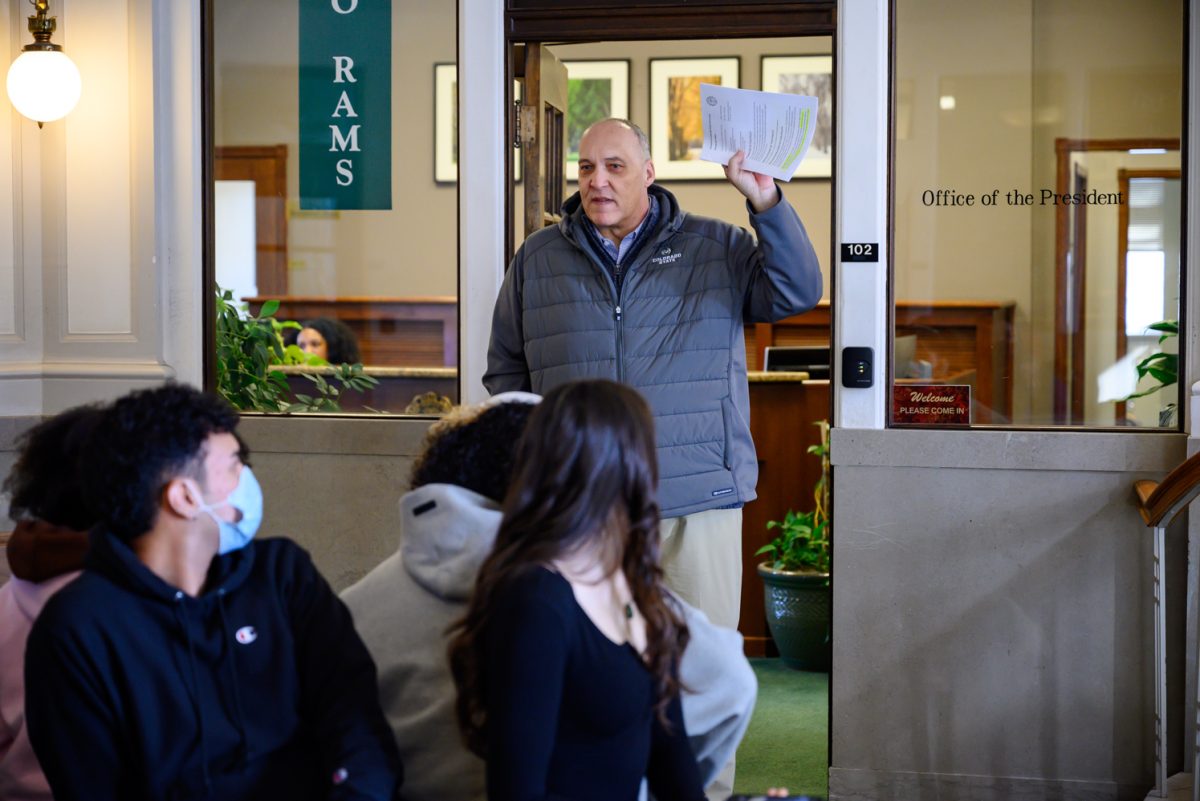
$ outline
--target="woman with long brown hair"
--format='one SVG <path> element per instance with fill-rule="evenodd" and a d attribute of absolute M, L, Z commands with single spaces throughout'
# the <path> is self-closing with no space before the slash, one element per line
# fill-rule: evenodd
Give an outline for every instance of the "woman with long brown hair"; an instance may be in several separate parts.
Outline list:
<path fill-rule="evenodd" d="M 703 801 L 701 780 L 684 731 L 679 699 L 678 664 L 689 634 L 664 586 L 658 560 L 657 473 L 652 419 L 645 401 L 632 389 L 608 380 L 565 383 L 548 394 L 533 414 L 517 449 L 518 471 L 506 497 L 494 549 L 481 568 L 466 617 L 456 625 L 449 658 L 458 693 L 457 714 L 468 747 L 486 759 L 489 801 L 548 799 L 634 801 L 644 776 L 658 801 Z"/>

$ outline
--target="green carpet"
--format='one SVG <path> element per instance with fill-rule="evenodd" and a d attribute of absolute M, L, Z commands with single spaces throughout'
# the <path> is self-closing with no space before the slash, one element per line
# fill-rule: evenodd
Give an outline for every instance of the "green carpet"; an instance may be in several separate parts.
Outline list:
<path fill-rule="evenodd" d="M 750 724 L 736 756 L 735 793 L 760 793 L 772 786 L 786 786 L 791 794 L 827 795 L 828 757 L 828 674 L 793 670 L 783 665 L 779 659 L 750 659 L 759 683 L 757 704 Z"/>

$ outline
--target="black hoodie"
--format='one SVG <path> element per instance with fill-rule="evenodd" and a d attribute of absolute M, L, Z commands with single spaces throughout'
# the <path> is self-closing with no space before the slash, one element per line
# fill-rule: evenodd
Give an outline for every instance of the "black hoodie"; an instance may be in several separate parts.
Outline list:
<path fill-rule="evenodd" d="M 375 667 L 348 614 L 302 548 L 284 539 L 261 540 L 213 561 L 203 595 L 193 599 L 156 576 L 116 536 L 97 530 L 82 575 L 50 600 L 32 629 L 26 651 L 26 713 L 31 742 L 58 801 L 136 801 L 140 799 L 391 799 L 402 775 L 398 754 L 377 700 Z"/>

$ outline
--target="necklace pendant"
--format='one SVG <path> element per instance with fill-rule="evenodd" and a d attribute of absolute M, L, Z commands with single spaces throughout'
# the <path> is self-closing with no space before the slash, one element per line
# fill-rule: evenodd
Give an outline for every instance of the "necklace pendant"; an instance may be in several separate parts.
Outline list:
<path fill-rule="evenodd" d="M 627 620 L 631 620 L 633 616 L 633 609 L 631 603 L 626 603 L 624 606 L 624 610 L 625 616 Z"/>

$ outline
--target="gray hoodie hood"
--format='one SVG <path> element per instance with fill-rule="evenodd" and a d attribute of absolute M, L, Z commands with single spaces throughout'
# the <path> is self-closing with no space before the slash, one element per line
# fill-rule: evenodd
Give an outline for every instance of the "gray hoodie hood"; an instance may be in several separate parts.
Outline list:
<path fill-rule="evenodd" d="M 479 568 L 491 550 L 501 518 L 498 504 L 479 494 L 461 487 L 445 484 L 430 484 L 407 493 L 399 501 L 401 521 L 401 540 L 400 551 L 405 569 L 422 588 L 440 598 L 450 601 L 465 601 L 472 591 Z"/>

